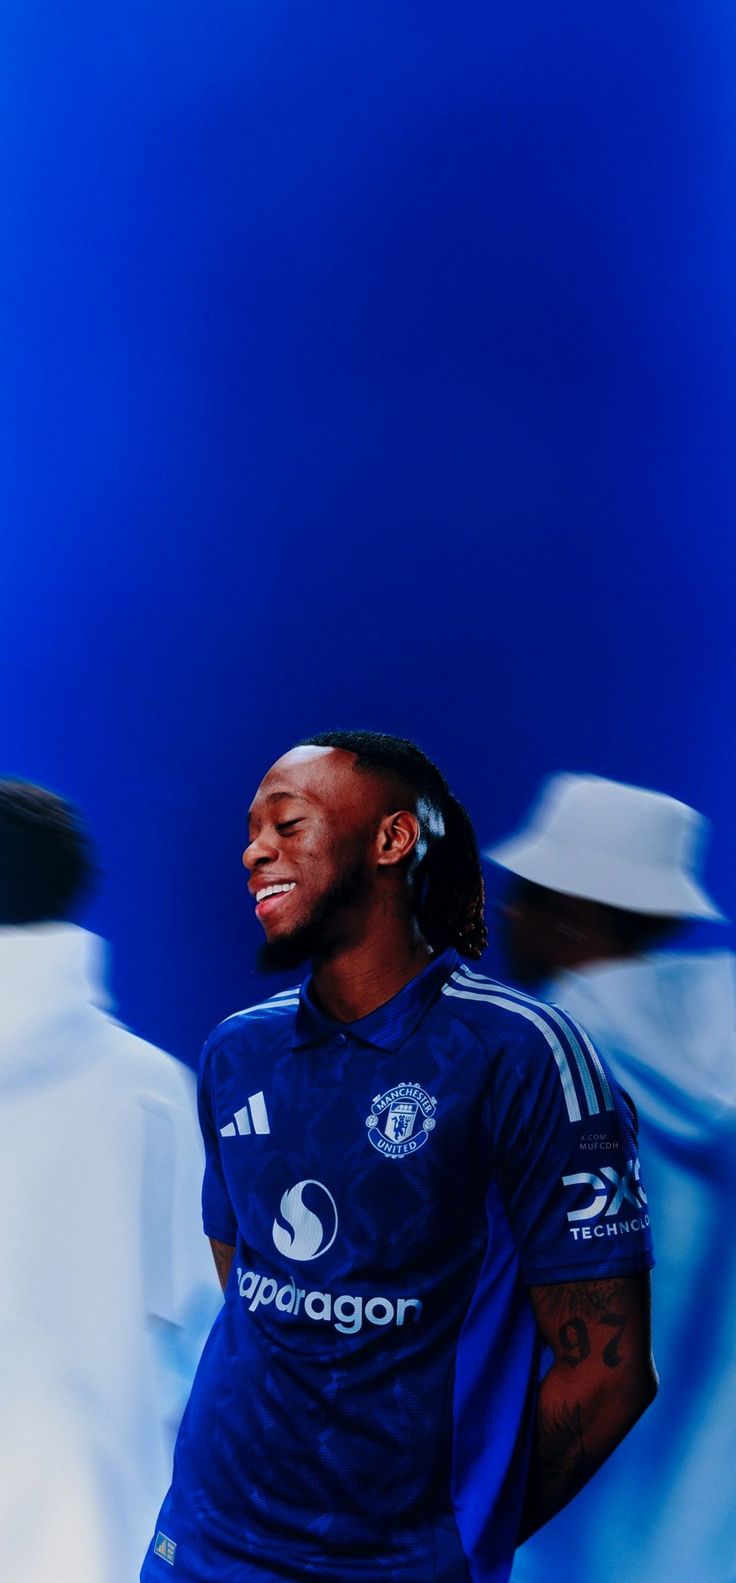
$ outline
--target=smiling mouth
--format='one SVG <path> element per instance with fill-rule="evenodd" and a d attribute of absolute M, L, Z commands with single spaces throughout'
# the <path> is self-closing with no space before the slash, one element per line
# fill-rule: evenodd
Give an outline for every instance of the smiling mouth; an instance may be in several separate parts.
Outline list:
<path fill-rule="evenodd" d="M 279 907 L 296 886 L 296 882 L 289 882 L 266 886 L 260 889 L 255 896 L 256 905 L 255 912 L 259 919 Z"/>

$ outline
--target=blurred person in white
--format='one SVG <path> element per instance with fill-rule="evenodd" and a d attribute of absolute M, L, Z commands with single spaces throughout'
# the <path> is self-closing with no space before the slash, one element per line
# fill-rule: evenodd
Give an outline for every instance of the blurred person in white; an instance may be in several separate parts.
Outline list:
<path fill-rule="evenodd" d="M 193 1077 L 180 1062 L 136 1037 L 112 1018 L 102 980 L 104 942 L 72 922 L 95 871 L 89 841 L 75 810 L 57 795 L 27 782 L 0 780 L 0 1307 L 0 1578 L 13 1583 L 130 1583 L 168 1483 L 173 1440 L 205 1336 L 221 1299 L 207 1242 L 197 1225 L 203 1159 L 195 1106 Z"/>
<path fill-rule="evenodd" d="M 736 1245 L 730 1226 L 736 1200 L 736 1030 L 733 956 L 722 949 L 695 949 L 686 920 L 723 920 L 700 884 L 699 865 L 706 820 L 672 797 L 596 777 L 558 774 L 547 781 L 527 823 L 516 835 L 484 854 L 512 875 L 502 909 L 504 944 L 516 984 L 535 988 L 582 1023 L 637 1106 L 655 1239 L 657 1278 L 653 1317 L 653 1345 L 662 1383 L 655 1405 L 576 1500 L 517 1552 L 512 1583 L 709 1583 L 733 1583 L 736 1578 L 736 1349 L 732 1335 L 736 1305 Z M 572 1234 L 609 1235 L 612 1190 L 596 1165 L 594 1126 L 589 1161 L 591 1202 Z"/>

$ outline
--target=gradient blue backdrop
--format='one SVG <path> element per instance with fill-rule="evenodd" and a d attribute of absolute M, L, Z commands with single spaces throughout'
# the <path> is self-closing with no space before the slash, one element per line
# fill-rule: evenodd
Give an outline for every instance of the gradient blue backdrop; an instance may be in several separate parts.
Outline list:
<path fill-rule="evenodd" d="M 709 812 L 716 824 L 708 878 L 724 908 L 736 909 L 733 744 L 736 261 L 734 207 L 736 13 L 730 3 L 554 4 L 312 3 L 255 0 L 54 7 L 40 0 L 8 0 L 0 21 L 5 234 L 0 265 L 3 377 L 2 697 L 4 769 L 64 789 L 85 809 L 103 852 L 107 877 L 91 919 L 115 944 L 115 987 L 124 1020 L 191 1062 L 211 1024 L 261 993 L 251 965 L 257 936 L 239 867 L 248 801 L 265 767 L 296 738 L 315 729 L 356 723 L 414 735 L 440 762 L 487 840 L 507 831 L 549 769 L 592 770 L 668 790 Z"/>

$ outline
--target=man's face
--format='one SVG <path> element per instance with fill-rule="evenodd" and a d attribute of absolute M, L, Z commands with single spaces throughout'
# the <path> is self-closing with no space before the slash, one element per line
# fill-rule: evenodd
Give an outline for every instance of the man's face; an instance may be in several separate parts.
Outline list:
<path fill-rule="evenodd" d="M 554 911 L 556 898 L 553 893 L 511 874 L 508 887 L 500 909 L 502 918 L 501 931 L 502 944 L 514 981 L 528 987 L 538 986 L 554 969 L 557 964 L 555 953 Z"/>
<path fill-rule="evenodd" d="M 361 903 L 370 893 L 374 870 L 371 860 L 375 831 L 380 817 L 380 786 L 372 777 L 355 773 L 355 755 L 337 748 L 303 747 L 291 750 L 274 764 L 262 781 L 249 811 L 249 842 L 242 859 L 250 874 L 248 887 L 266 938 L 258 961 L 265 971 L 294 967 L 309 957 L 328 954 L 348 938 L 361 912 Z"/>

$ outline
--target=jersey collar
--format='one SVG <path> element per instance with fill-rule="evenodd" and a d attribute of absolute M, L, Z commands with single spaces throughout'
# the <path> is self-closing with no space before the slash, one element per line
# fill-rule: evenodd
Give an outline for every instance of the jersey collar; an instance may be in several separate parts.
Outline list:
<path fill-rule="evenodd" d="M 411 979 L 388 1001 L 365 1016 L 351 1023 L 341 1022 L 327 1015 L 317 1004 L 312 992 L 312 974 L 301 986 L 299 1007 L 296 1015 L 292 1043 L 293 1049 L 329 1041 L 337 1034 L 343 1034 L 385 1050 L 395 1050 L 414 1032 L 459 961 L 458 953 L 451 947 L 429 961 L 423 971 Z"/>

